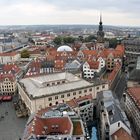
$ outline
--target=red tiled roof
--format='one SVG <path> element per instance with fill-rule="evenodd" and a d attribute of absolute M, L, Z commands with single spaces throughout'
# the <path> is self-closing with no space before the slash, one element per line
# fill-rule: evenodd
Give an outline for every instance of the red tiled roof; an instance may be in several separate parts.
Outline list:
<path fill-rule="evenodd" d="M 15 52 L 10 52 L 8 53 L 0 53 L 0 56 L 14 56 L 18 54 Z"/>
<path fill-rule="evenodd" d="M 98 69 L 99 67 L 99 61 L 87 61 L 88 65 L 89 63 L 90 69 Z"/>
<path fill-rule="evenodd" d="M 66 65 L 65 61 L 61 60 L 55 60 L 55 64 L 54 62 L 55 66 L 54 65 L 55 69 L 64 69 L 65 63 Z"/>
<path fill-rule="evenodd" d="M 11 71 L 12 69 L 16 75 L 18 73 L 22 70 L 15 64 L 5 64 L 2 69 L 3 69 L 3 72 L 7 72 L 7 73 Z"/>
<path fill-rule="evenodd" d="M 81 122 L 79 121 L 73 121 L 73 135 L 83 135 L 83 130 L 82 129 Z"/>
<path fill-rule="evenodd" d="M 47 128 L 45 134 L 47 135 L 51 135 L 56 133 L 57 134 L 65 135 L 66 134 L 70 134 L 72 127 L 71 123 L 68 117 L 59 117 L 47 118 L 43 118 L 35 117 L 36 119 L 34 121 L 34 125 L 30 126 L 32 127 L 34 131 L 32 133 L 36 135 L 43 135 L 43 133 L 41 132 L 45 131 L 44 127 L 46 127 Z"/>
<path fill-rule="evenodd" d="M 116 49 L 114 50 L 120 51 L 123 55 L 125 53 L 125 49 L 124 45 L 117 45 Z"/>
<path fill-rule="evenodd" d="M 72 99 L 72 100 L 66 102 L 69 106 L 73 108 L 78 107 L 78 103 L 74 100 L 76 99 Z"/>
<path fill-rule="evenodd" d="M 15 76 L 12 74 L 0 74 L 0 82 L 4 81 L 7 77 L 11 82 L 15 81 Z"/>
<path fill-rule="evenodd" d="M 97 56 L 97 51 L 95 50 L 83 50 L 82 53 L 83 51 L 84 55 L 88 55 L 89 57 L 89 55 L 93 56 Z"/>
<path fill-rule="evenodd" d="M 129 89 L 127 90 L 129 95 L 131 96 L 136 105 L 138 105 L 139 109 L 140 107 L 140 87 L 129 87 L 131 88 L 127 88 Z"/>
<path fill-rule="evenodd" d="M 119 130 L 114 133 L 111 137 L 112 137 L 112 140 L 134 140 L 132 136 L 127 133 L 123 128 L 120 128 Z"/>
<path fill-rule="evenodd" d="M 73 108 L 78 107 L 78 103 L 85 100 L 92 100 L 93 99 L 91 94 L 88 95 L 84 96 L 83 96 L 76 99 L 71 99 L 73 100 L 67 101 L 67 103 L 68 105 Z"/>
<path fill-rule="evenodd" d="M 76 100 L 76 102 L 80 102 L 86 100 L 92 100 L 93 98 L 91 94 L 85 96 L 83 96 L 74 100 Z"/>
<path fill-rule="evenodd" d="M 115 78 L 121 68 L 121 65 L 118 63 L 117 62 L 112 72 L 110 73 L 108 77 L 108 81 L 112 82 Z"/>

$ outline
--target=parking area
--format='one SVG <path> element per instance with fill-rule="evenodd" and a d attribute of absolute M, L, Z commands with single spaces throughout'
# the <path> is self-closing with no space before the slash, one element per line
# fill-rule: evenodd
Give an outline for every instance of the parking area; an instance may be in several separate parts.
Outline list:
<path fill-rule="evenodd" d="M 17 118 L 13 104 L 13 102 L 11 101 L 9 102 L 4 102 L 0 103 L 0 140 L 19 140 L 22 136 L 25 126 L 26 123 L 28 118 Z"/>

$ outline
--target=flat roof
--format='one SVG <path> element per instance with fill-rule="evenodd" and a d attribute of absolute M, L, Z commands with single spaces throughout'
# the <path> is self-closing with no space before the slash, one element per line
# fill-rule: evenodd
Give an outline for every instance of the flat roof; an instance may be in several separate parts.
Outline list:
<path fill-rule="evenodd" d="M 62 73 L 57 73 L 53 74 L 45 75 L 34 77 L 25 78 L 20 80 L 20 83 L 23 83 L 26 90 L 28 94 L 28 95 L 32 95 L 33 98 L 44 96 L 47 96 L 59 93 L 61 93 L 72 90 L 81 88 L 88 87 L 92 86 L 93 84 L 90 83 L 70 73 L 64 72 Z M 59 80 L 65 80 L 66 82 L 61 84 L 49 86 L 48 87 L 46 83 L 54 82 L 57 81 L 61 81 Z"/>

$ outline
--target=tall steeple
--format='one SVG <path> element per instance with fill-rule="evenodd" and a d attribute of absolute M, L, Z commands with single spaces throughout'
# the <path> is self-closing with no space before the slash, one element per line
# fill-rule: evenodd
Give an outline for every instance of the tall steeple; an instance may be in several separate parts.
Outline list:
<path fill-rule="evenodd" d="M 100 14 L 99 28 L 99 29 L 97 33 L 97 40 L 99 43 L 103 43 L 104 41 L 104 34 L 103 27 L 102 18 L 102 14 Z"/>
<path fill-rule="evenodd" d="M 99 27 L 99 31 L 103 31 L 102 18 L 101 12 L 100 14 L 100 18 Z"/>

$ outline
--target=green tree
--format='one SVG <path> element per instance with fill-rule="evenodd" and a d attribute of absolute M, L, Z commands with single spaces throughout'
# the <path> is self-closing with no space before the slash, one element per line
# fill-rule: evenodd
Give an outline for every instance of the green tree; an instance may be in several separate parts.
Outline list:
<path fill-rule="evenodd" d="M 91 42 L 97 39 L 94 35 L 89 35 L 89 36 L 85 38 L 85 42 Z"/>
<path fill-rule="evenodd" d="M 64 37 L 63 40 L 65 44 L 74 43 L 75 39 L 75 38 L 68 36 L 69 37 Z"/>
<path fill-rule="evenodd" d="M 30 56 L 29 52 L 27 51 L 29 50 L 24 49 L 26 50 L 21 51 L 21 58 L 29 58 Z"/>
<path fill-rule="evenodd" d="M 57 37 L 52 41 L 57 45 L 61 45 L 62 41 L 62 37 L 58 36 L 59 37 Z"/>
<path fill-rule="evenodd" d="M 111 38 L 113 39 L 109 39 L 109 48 L 115 48 L 117 46 L 118 42 L 119 41 L 115 38 Z"/>

